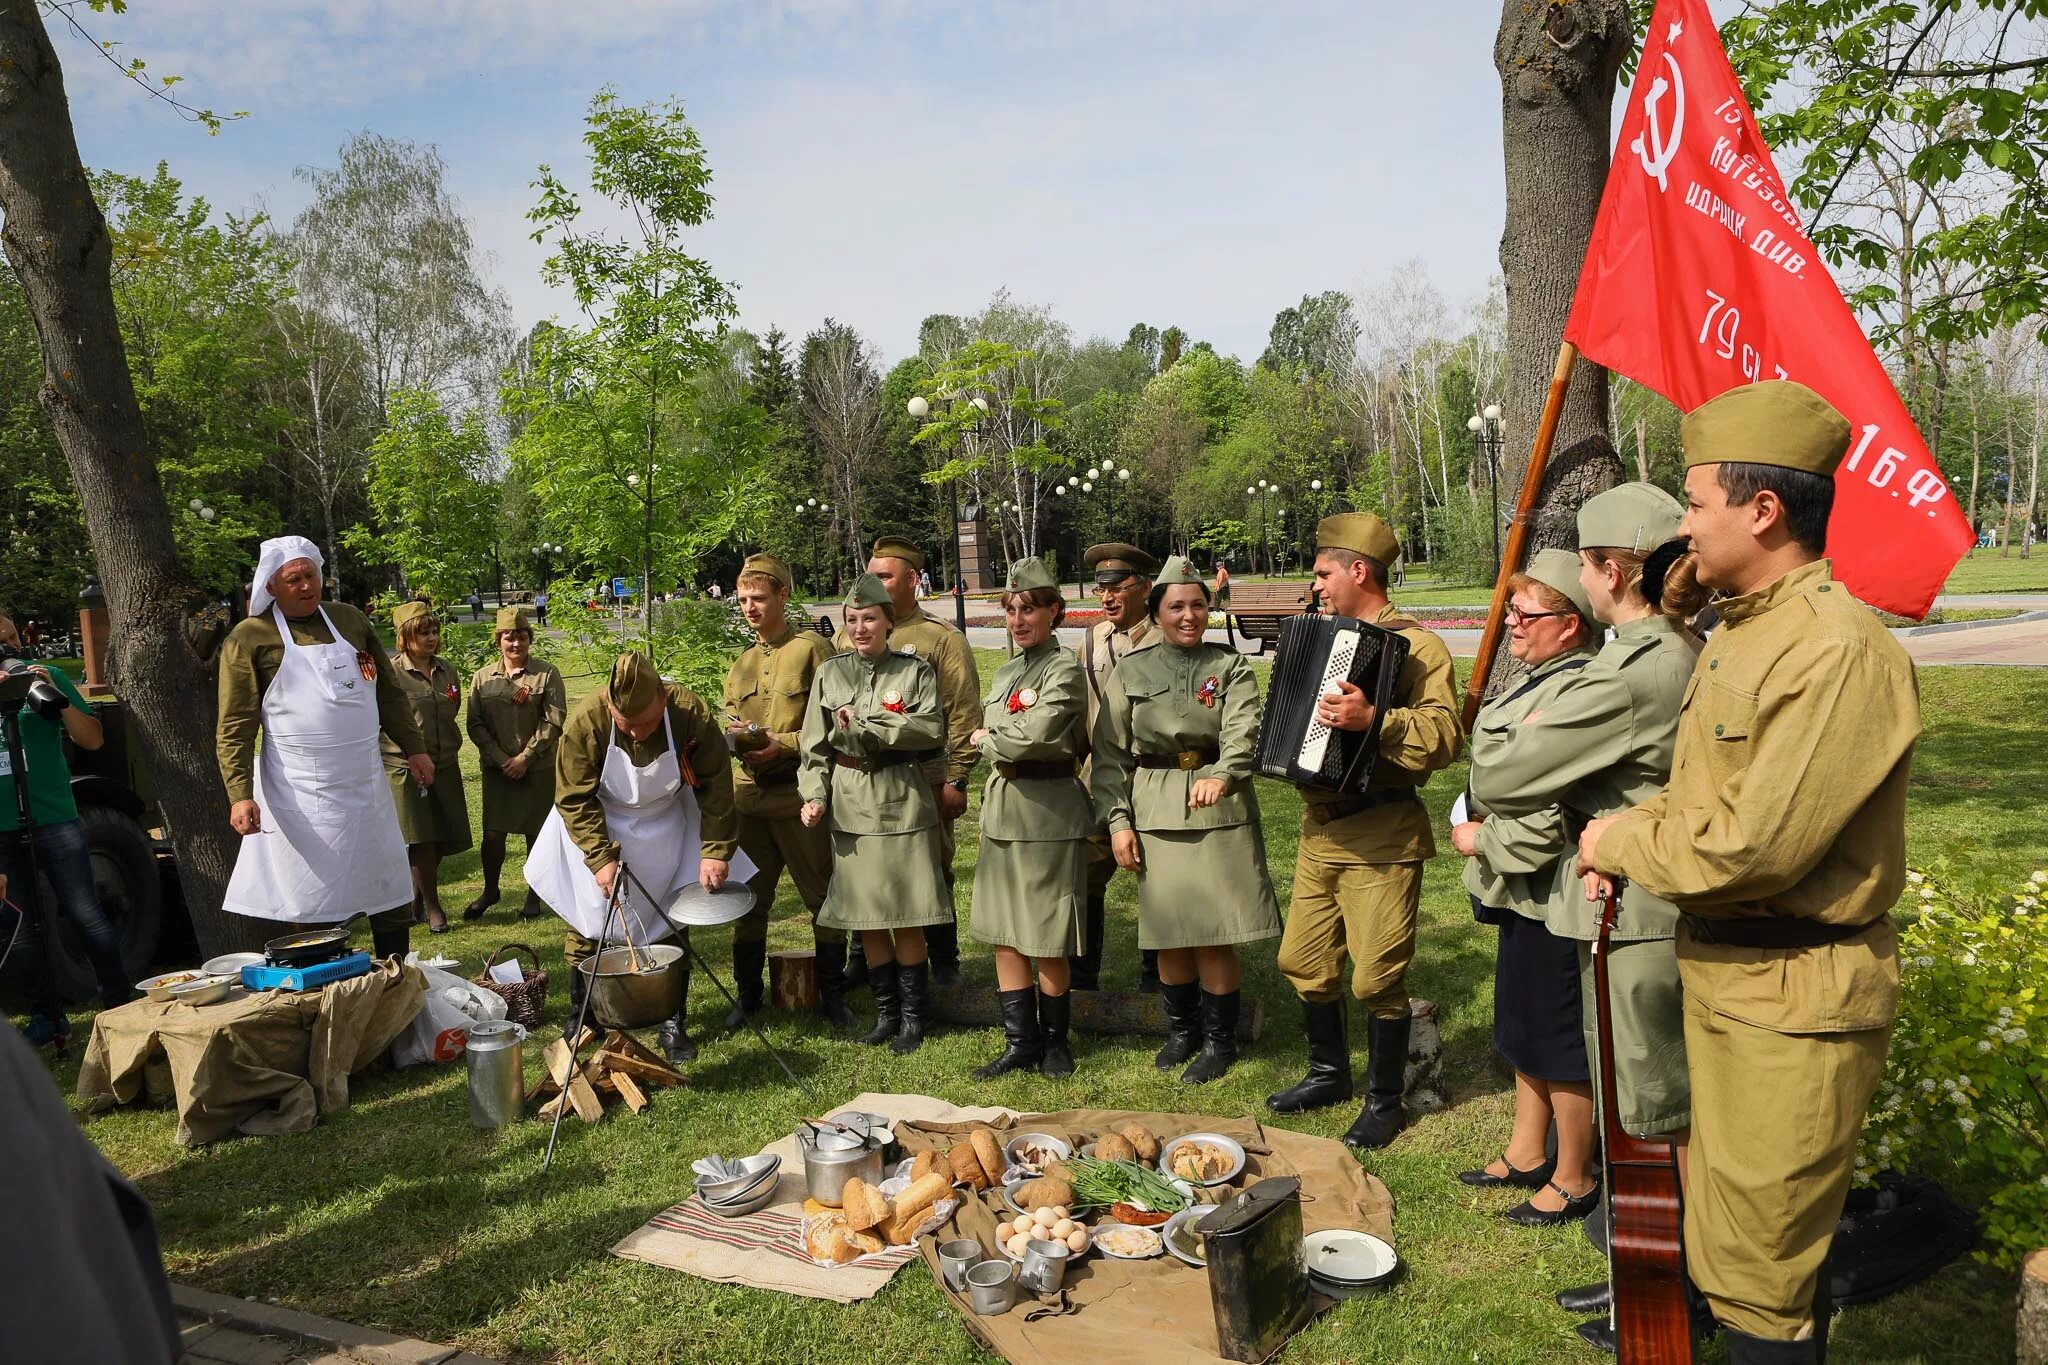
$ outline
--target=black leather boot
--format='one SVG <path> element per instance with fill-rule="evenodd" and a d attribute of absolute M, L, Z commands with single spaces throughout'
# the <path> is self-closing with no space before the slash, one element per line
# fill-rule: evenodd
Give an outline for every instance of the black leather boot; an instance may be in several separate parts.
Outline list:
<path fill-rule="evenodd" d="M 1814 1340 L 1817 1345 L 1813 1359 L 1820 1365 L 1824 1365 L 1828 1355 L 1828 1338 L 1834 1307 L 1831 1283 L 1831 1263 L 1824 1260 L 1819 1271 L 1811 1310 L 1815 1327 Z"/>
<path fill-rule="evenodd" d="M 392 957 L 403 959 L 409 950 L 410 924 L 385 925 L 372 923 L 372 956 L 379 960 Z"/>
<path fill-rule="evenodd" d="M 743 1027 L 749 1018 L 760 1011 L 763 1001 L 763 974 L 766 958 L 766 941 L 748 942 L 735 941 L 732 946 L 732 954 L 737 1003 L 725 1018 L 725 1029 L 732 1030 Z"/>
<path fill-rule="evenodd" d="M 569 972 L 569 1010 L 563 1024 L 563 1038 L 573 1043 L 579 1017 L 582 1013 L 588 986 L 588 978 L 572 962 Z"/>
<path fill-rule="evenodd" d="M 1160 987 L 1167 1017 L 1167 1041 L 1155 1056 L 1155 1065 L 1161 1069 L 1170 1069 L 1183 1063 L 1196 1054 L 1201 1042 L 1201 991 L 1197 981 L 1184 982 Z"/>
<path fill-rule="evenodd" d="M 1568 1312 L 1582 1314 L 1610 1312 L 1612 1305 L 1611 1285 L 1607 1280 L 1558 1292 L 1554 1297 L 1559 1306 Z"/>
<path fill-rule="evenodd" d="M 1043 1037 L 1043 1056 L 1038 1068 L 1041 1074 L 1054 1079 L 1072 1075 L 1075 1068 L 1069 1045 L 1069 1031 L 1071 1015 L 1071 994 L 1049 995 L 1038 993 L 1036 1001 L 1040 1026 Z"/>
<path fill-rule="evenodd" d="M 869 967 L 868 978 L 877 1010 L 875 1026 L 858 1040 L 864 1045 L 877 1045 L 892 1042 L 900 1031 L 901 1019 L 898 970 L 895 962 Z"/>
<path fill-rule="evenodd" d="M 928 968 L 927 979 L 941 986 L 950 987 L 960 983 L 960 959 L 957 922 L 949 908 L 949 918 L 941 924 L 926 926 L 925 933 L 928 954 L 926 963 L 922 965 Z"/>
<path fill-rule="evenodd" d="M 1823 1365 L 1825 1358 L 1825 1346 L 1818 1334 L 1808 1339 L 1788 1341 L 1759 1338 L 1724 1327 L 1720 1333 L 1726 1346 L 1730 1365 Z"/>
<path fill-rule="evenodd" d="M 1366 1071 L 1367 1102 L 1350 1128 L 1343 1135 L 1343 1141 L 1356 1148 L 1375 1149 L 1388 1145 L 1406 1127 L 1407 1118 L 1402 1104 L 1412 1018 L 1405 1014 L 1395 1020 L 1368 1015 L 1368 1061 Z"/>
<path fill-rule="evenodd" d="M 1201 995 L 1202 1028 L 1203 1038 L 1201 1050 L 1181 1076 L 1183 1084 L 1198 1084 L 1210 1082 L 1226 1074 L 1237 1058 L 1235 1031 L 1238 1020 L 1241 992 L 1235 991 L 1220 995 L 1203 991 Z"/>
<path fill-rule="evenodd" d="M 688 974 L 682 977 L 682 992 L 675 1015 L 661 1025 L 657 1035 L 659 1044 L 667 1060 L 673 1065 L 680 1065 L 695 1060 L 698 1054 L 696 1046 L 689 1036 L 687 1015 L 690 978 Z"/>
<path fill-rule="evenodd" d="M 923 1043 L 927 996 L 932 976 L 931 964 L 927 961 L 911 966 L 898 965 L 900 1025 L 897 1035 L 890 1043 L 891 1051 L 899 1055 L 915 1052 Z"/>
<path fill-rule="evenodd" d="M 1349 1100 L 1353 1094 L 1347 1023 L 1347 1002 L 1342 997 L 1332 1002 L 1302 1002 L 1305 1031 L 1308 1042 L 1309 1064 L 1306 1076 L 1297 1084 L 1268 1097 L 1265 1104 L 1274 1112 L 1282 1114 L 1299 1113 Z"/>
<path fill-rule="evenodd" d="M 1158 955 L 1157 950 L 1141 950 L 1141 966 L 1138 989 L 1142 993 L 1159 993 L 1162 988 L 1158 973 L 1157 959 Z"/>
<path fill-rule="evenodd" d="M 845 1001 L 844 976 L 848 943 L 846 939 L 828 939 L 814 935 L 814 947 L 819 995 L 818 1009 L 825 1021 L 834 1029 L 850 1029 L 856 1020 Z"/>
<path fill-rule="evenodd" d="M 851 934 L 847 941 L 847 963 L 843 978 L 843 988 L 848 994 L 870 984 L 870 971 L 859 936 Z"/>
<path fill-rule="evenodd" d="M 1038 1010 L 1038 996 L 1034 987 L 1026 987 L 1017 990 L 997 992 L 1005 1039 L 1005 1049 L 996 1059 L 976 1069 L 973 1074 L 976 1079 L 989 1080 L 1009 1072 L 1037 1068 L 1044 1053 Z"/>
<path fill-rule="evenodd" d="M 550 909 L 534 890 L 529 889 L 519 913 L 520 920 L 538 920 L 551 913 Z"/>
<path fill-rule="evenodd" d="M 1086 948 L 1084 952 L 1067 956 L 1070 970 L 1070 990 L 1099 990 L 1105 919 L 1105 901 L 1103 895 L 1090 895 L 1086 901 L 1084 922 Z"/>

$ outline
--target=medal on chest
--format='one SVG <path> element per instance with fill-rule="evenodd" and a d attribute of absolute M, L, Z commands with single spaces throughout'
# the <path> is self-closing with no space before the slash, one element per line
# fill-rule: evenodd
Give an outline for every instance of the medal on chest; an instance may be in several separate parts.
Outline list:
<path fill-rule="evenodd" d="M 902 695 L 898 690 L 891 689 L 884 692 L 881 699 L 883 709 L 894 714 L 903 714 L 906 708 Z"/>
<path fill-rule="evenodd" d="M 1029 709 L 1037 703 L 1038 695 L 1034 689 L 1027 687 L 1013 692 L 1007 700 L 1007 711 L 1011 714 L 1017 714 Z"/>
<path fill-rule="evenodd" d="M 528 702 L 532 694 L 530 687 L 522 683 L 515 690 L 512 697 L 514 704 L 523 705 Z"/>
<path fill-rule="evenodd" d="M 447 686 L 444 693 L 445 699 L 451 703 L 455 703 L 459 701 L 459 694 L 458 689 L 455 683 L 451 681 Z"/>
<path fill-rule="evenodd" d="M 374 658 L 368 651 L 358 650 L 356 654 L 356 661 L 360 674 L 364 681 L 374 682 L 378 675 L 377 666 Z"/>
<path fill-rule="evenodd" d="M 1204 707 L 1212 708 L 1216 705 L 1218 696 L 1220 692 L 1220 682 L 1217 676 L 1211 675 L 1201 684 L 1196 693 L 1196 698 Z"/>

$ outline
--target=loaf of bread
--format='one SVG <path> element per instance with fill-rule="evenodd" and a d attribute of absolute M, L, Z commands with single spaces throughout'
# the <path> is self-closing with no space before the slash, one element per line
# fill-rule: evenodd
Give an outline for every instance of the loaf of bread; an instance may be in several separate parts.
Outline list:
<path fill-rule="evenodd" d="M 1161 1152 L 1161 1143 L 1157 1136 L 1136 1122 L 1125 1125 L 1118 1134 L 1134 1148 L 1136 1159 L 1147 1164 L 1155 1163 Z"/>
<path fill-rule="evenodd" d="M 885 1249 L 885 1244 L 878 1238 L 868 1233 L 855 1231 L 848 1224 L 845 1214 L 840 1211 L 830 1211 L 811 1220 L 806 1228 L 806 1247 L 813 1259 L 835 1264 L 846 1264 L 861 1256 Z"/>
<path fill-rule="evenodd" d="M 935 1172 L 915 1180 L 892 1201 L 892 1213 L 899 1220 L 910 1220 L 912 1228 L 922 1221 L 931 1208 L 951 1191 L 951 1184 L 943 1174 Z"/>
<path fill-rule="evenodd" d="M 917 1153 L 913 1159 L 911 1178 L 914 1181 L 938 1170 L 942 1154 L 928 1150 Z"/>
<path fill-rule="evenodd" d="M 866 1231 L 881 1223 L 891 1215 L 889 1200 L 876 1188 L 855 1176 L 847 1180 L 842 1191 L 842 1207 L 848 1226 L 856 1232 Z"/>
<path fill-rule="evenodd" d="M 947 1153 L 947 1160 L 955 1180 L 977 1190 L 989 1188 L 992 1183 L 970 1141 L 957 1144 Z"/>
<path fill-rule="evenodd" d="M 1001 1144 L 991 1129 L 979 1127 L 970 1133 L 969 1140 L 990 1186 L 1000 1185 L 1007 1165 Z"/>
<path fill-rule="evenodd" d="M 1132 1142 L 1121 1134 L 1109 1133 L 1099 1137 L 1094 1146 L 1094 1158 L 1106 1161 L 1135 1161 L 1138 1153 Z"/>

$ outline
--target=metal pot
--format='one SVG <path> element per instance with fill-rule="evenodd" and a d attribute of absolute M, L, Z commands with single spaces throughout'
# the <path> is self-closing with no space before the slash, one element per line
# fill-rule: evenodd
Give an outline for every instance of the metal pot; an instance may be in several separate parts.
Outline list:
<path fill-rule="evenodd" d="M 653 1026 L 673 1017 L 682 1004 L 683 977 L 677 966 L 685 954 L 679 945 L 661 944 L 636 949 L 614 948 L 584 960 L 576 966 L 587 982 L 590 1017 L 599 1027 L 629 1030 Z M 641 970 L 633 969 L 636 955 Z"/>
<path fill-rule="evenodd" d="M 882 1178 L 882 1140 L 873 1136 L 865 1143 L 840 1150 L 820 1150 L 808 1131 L 799 1131 L 797 1140 L 803 1159 L 806 1185 L 809 1196 L 827 1207 L 841 1207 L 843 1189 L 847 1180 L 856 1177 L 870 1184 L 879 1184 Z"/>

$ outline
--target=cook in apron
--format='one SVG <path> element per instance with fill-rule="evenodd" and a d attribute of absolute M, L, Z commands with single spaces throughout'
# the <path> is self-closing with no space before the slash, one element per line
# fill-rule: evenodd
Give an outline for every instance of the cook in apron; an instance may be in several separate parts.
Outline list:
<path fill-rule="evenodd" d="M 319 609 L 333 642 L 300 646 L 279 609 L 270 611 L 284 645 L 283 658 L 262 699 L 263 742 L 255 775 L 254 796 L 261 813 L 261 832 L 243 837 L 222 908 L 234 914 L 298 923 L 331 923 L 361 912 L 377 913 L 407 904 L 413 896 L 407 854 L 384 775 L 378 741 L 380 724 L 374 675 L 367 678 L 357 650 Z"/>
<path fill-rule="evenodd" d="M 615 725 L 598 785 L 609 836 L 619 847 L 620 862 L 633 873 L 621 898 L 621 921 L 614 924 L 612 941 L 653 942 L 669 937 L 676 929 L 661 912 L 679 891 L 697 881 L 701 856 L 700 810 L 692 789 L 683 782 L 669 718 L 665 711 L 663 721 L 668 747 L 646 766 L 635 766 L 618 742 Z M 552 810 L 531 848 L 524 872 L 529 888 L 574 929 L 592 940 L 602 938 L 608 903 L 557 809 Z M 736 852 L 729 865 L 729 879 L 746 880 L 758 870 L 743 852 Z"/>

